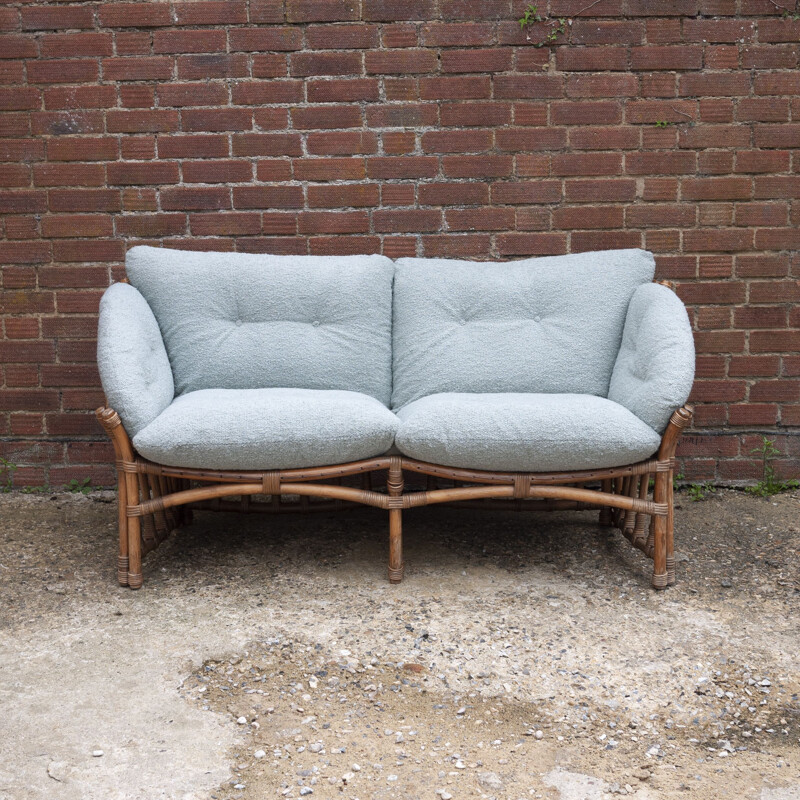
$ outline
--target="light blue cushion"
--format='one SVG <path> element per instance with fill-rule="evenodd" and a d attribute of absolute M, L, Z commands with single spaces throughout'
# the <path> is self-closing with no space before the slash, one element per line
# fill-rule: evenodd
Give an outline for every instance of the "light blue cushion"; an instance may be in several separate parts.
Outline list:
<path fill-rule="evenodd" d="M 473 262 L 435 259 L 400 259 L 396 264 L 393 322 L 394 363 L 392 407 L 398 408 L 426 395 L 444 392 L 516 392 L 581 393 L 606 396 L 619 347 L 628 303 L 637 287 L 652 280 L 654 272 L 654 256 L 642 250 L 618 250 L 500 263 Z"/>
<path fill-rule="evenodd" d="M 173 375 L 156 319 L 143 296 L 133 286 L 118 282 L 107 289 L 100 302 L 97 350 L 97 359 L 102 386 L 109 406 L 118 413 L 128 434 L 132 437 L 158 416 L 172 401 L 174 394 Z"/>
<path fill-rule="evenodd" d="M 692 332 L 686 309 L 680 299 L 667 287 L 656 284 L 648 284 L 636 290 L 629 306 L 620 350 L 611 379 L 609 398 L 623 405 L 658 432 L 663 432 L 672 413 L 687 401 L 693 384 L 695 364 L 695 353 Z"/>
<path fill-rule="evenodd" d="M 659 448 L 660 436 L 626 408 L 607 399 L 590 395 L 568 394 L 477 394 L 447 393 L 428 396 L 413 402 L 396 412 L 401 422 L 395 441 L 401 453 L 422 461 L 454 467 L 502 471 L 541 472 L 590 469 L 625 465 L 648 458 Z"/>
<path fill-rule="evenodd" d="M 388 406 L 391 388 L 391 317 L 393 262 L 382 256 L 285 256 L 230 253 L 205 253 L 136 246 L 127 253 L 126 267 L 130 282 L 143 293 L 158 320 L 172 367 L 177 394 L 209 388 L 243 389 L 289 387 L 356 391 L 376 397 Z"/>
<path fill-rule="evenodd" d="M 352 392 L 297 389 L 211 389 L 192 392 L 179 397 L 150 424 L 134 437 L 133 444 L 142 456 L 163 465 L 215 469 L 262 470 L 300 468 L 342 463 L 382 455 L 392 444 L 398 422 L 394 414 L 373 397 Z"/>

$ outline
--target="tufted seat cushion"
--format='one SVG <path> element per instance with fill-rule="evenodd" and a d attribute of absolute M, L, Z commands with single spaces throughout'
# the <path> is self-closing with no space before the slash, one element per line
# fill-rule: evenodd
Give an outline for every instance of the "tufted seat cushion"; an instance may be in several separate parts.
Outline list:
<path fill-rule="evenodd" d="M 133 443 L 137 451 L 146 458 L 163 465 L 212 469 L 251 470 L 289 469 L 342 463 L 382 455 L 392 444 L 397 425 L 396 416 L 373 397 L 353 392 L 294 389 L 260 389 L 240 390 L 210 389 L 191 392 L 177 398 L 161 414 L 134 437 Z"/>
<path fill-rule="evenodd" d="M 326 390 L 348 390 L 371 395 L 388 406 L 391 392 L 391 323 L 393 263 L 383 256 L 285 256 L 232 253 L 203 253 L 141 246 L 130 249 L 125 260 L 128 278 L 147 300 L 160 328 L 173 373 L 176 394 L 211 388 L 242 389 L 289 387 Z"/>
<path fill-rule="evenodd" d="M 402 454 L 422 461 L 448 466 L 483 470 L 537 472 L 591 469 L 624 465 L 646 459 L 655 453 L 660 443 L 660 436 L 626 408 L 610 400 L 590 395 L 568 394 L 479 394 L 443 393 L 422 398 L 407 405 L 396 413 L 401 423 L 394 442 Z"/>
<path fill-rule="evenodd" d="M 606 397 L 619 348 L 629 300 L 638 286 L 653 280 L 654 256 L 642 250 L 616 250 L 502 263 L 473 262 L 435 259 L 400 259 L 396 264 L 393 333 L 394 352 L 392 405 L 395 409 L 426 395 L 444 392 L 539 392 L 584 393 Z"/>

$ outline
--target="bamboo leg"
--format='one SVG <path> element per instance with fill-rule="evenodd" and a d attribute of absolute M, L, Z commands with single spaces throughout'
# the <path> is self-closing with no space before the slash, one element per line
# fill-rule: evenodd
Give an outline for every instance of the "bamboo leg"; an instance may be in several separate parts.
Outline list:
<path fill-rule="evenodd" d="M 125 474 L 122 470 L 118 470 L 118 517 L 119 549 L 117 569 L 117 575 L 119 584 L 123 586 L 128 586 L 129 557 L 128 554 L 128 531 L 126 478 Z"/>
<path fill-rule="evenodd" d="M 602 527 L 612 527 L 612 519 L 611 510 L 608 506 L 604 506 L 600 509 L 599 516 L 599 525 Z M 603 493 L 611 493 L 612 489 L 612 482 L 610 479 L 602 480 L 601 488 Z"/>
<path fill-rule="evenodd" d="M 668 511 L 666 529 L 666 555 L 667 585 L 673 585 L 676 581 L 675 563 L 674 552 L 674 500 L 673 469 L 668 474 L 667 502 L 668 506 Z"/>
<path fill-rule="evenodd" d="M 141 545 L 140 517 L 127 517 L 128 543 L 128 552 L 129 564 L 127 578 L 127 584 L 132 589 L 138 589 L 142 586 Z M 133 505 L 138 504 L 139 486 L 136 474 L 126 472 L 127 496 L 128 504 Z"/>
<path fill-rule="evenodd" d="M 654 567 L 652 581 L 652 586 L 657 589 L 665 588 L 668 584 L 667 566 L 666 562 L 667 554 L 667 532 L 668 522 L 667 515 L 654 515 L 653 534 L 654 538 L 653 545 L 653 555 Z M 662 504 L 668 502 L 668 487 L 670 479 L 669 472 L 657 472 L 655 481 L 654 502 Z"/>
<path fill-rule="evenodd" d="M 388 578 L 391 583 L 398 583 L 403 580 L 404 569 L 402 549 L 402 509 L 392 507 L 389 511 L 389 555 Z M 398 497 L 402 495 L 404 482 L 399 458 L 392 458 L 387 481 L 387 488 L 390 497 Z"/>
<path fill-rule="evenodd" d="M 635 515 L 634 528 L 632 534 L 632 542 L 637 548 L 642 549 L 644 548 L 646 541 L 645 527 L 647 520 L 647 515 L 640 512 Z M 639 489 L 639 499 L 643 501 L 647 499 L 649 489 L 650 473 L 641 475 Z"/>

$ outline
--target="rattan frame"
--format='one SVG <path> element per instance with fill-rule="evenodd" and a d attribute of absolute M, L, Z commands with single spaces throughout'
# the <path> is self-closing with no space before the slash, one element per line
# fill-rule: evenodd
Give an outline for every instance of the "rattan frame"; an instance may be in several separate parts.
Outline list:
<path fill-rule="evenodd" d="M 260 472 L 207 470 L 159 465 L 138 456 L 117 412 L 102 406 L 95 413 L 114 446 L 119 492 L 119 554 L 117 568 L 119 584 L 135 589 L 142 587 L 142 556 L 159 545 L 171 531 L 191 521 L 191 507 L 231 510 L 328 510 L 346 503 L 360 503 L 389 511 L 389 580 L 395 584 L 403 579 L 402 513 L 405 509 L 441 503 L 477 504 L 537 508 L 600 509 L 600 525 L 618 528 L 629 541 L 653 561 L 652 587 L 661 589 L 675 582 L 673 519 L 673 480 L 676 446 L 681 433 L 691 423 L 692 407 L 684 406 L 673 413 L 655 457 L 632 465 L 587 471 L 540 473 L 497 472 L 455 468 L 421 462 L 401 455 L 388 455 L 340 465 Z M 404 472 L 427 476 L 428 488 L 423 491 L 405 491 Z M 342 485 L 341 478 L 363 475 L 364 488 Z M 372 477 L 385 470 L 388 475 L 382 490 L 372 489 Z M 253 495 L 269 495 L 270 503 L 250 502 Z M 288 495 L 301 498 L 290 506 L 281 499 Z M 454 483 L 451 487 L 438 488 L 438 478 Z M 310 498 L 323 498 L 325 502 L 309 502 Z M 238 503 L 223 499 L 240 496 Z"/>

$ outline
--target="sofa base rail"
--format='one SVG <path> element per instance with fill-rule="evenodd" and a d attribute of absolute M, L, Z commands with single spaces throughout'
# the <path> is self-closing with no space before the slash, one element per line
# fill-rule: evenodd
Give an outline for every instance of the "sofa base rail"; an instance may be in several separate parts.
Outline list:
<path fill-rule="evenodd" d="M 673 506 L 674 455 L 678 439 L 691 420 L 692 408 L 686 405 L 673 413 L 655 458 L 622 467 L 557 473 L 523 473 L 482 471 L 434 465 L 398 455 L 378 457 L 357 462 L 313 468 L 265 471 L 228 471 L 170 467 L 153 463 L 137 455 L 116 411 L 103 407 L 95 412 L 114 446 L 119 486 L 119 553 L 117 569 L 119 584 L 135 589 L 142 586 L 142 557 L 157 546 L 174 530 L 190 523 L 192 508 L 214 508 L 222 510 L 332 510 L 352 504 L 369 505 L 389 512 L 389 580 L 396 583 L 403 579 L 402 511 L 445 502 L 469 506 L 486 505 L 518 509 L 600 509 L 600 525 L 618 528 L 629 542 L 653 561 L 652 586 L 658 590 L 675 582 Z M 426 489 L 405 491 L 404 473 L 426 476 Z M 372 478 L 378 472 L 386 472 L 385 484 L 375 489 Z M 344 484 L 343 479 L 361 475 L 362 488 Z M 251 501 L 254 496 L 269 496 L 269 503 Z M 293 504 L 283 502 L 286 495 L 298 498 Z M 441 488 L 439 480 L 449 481 L 452 485 Z"/>

